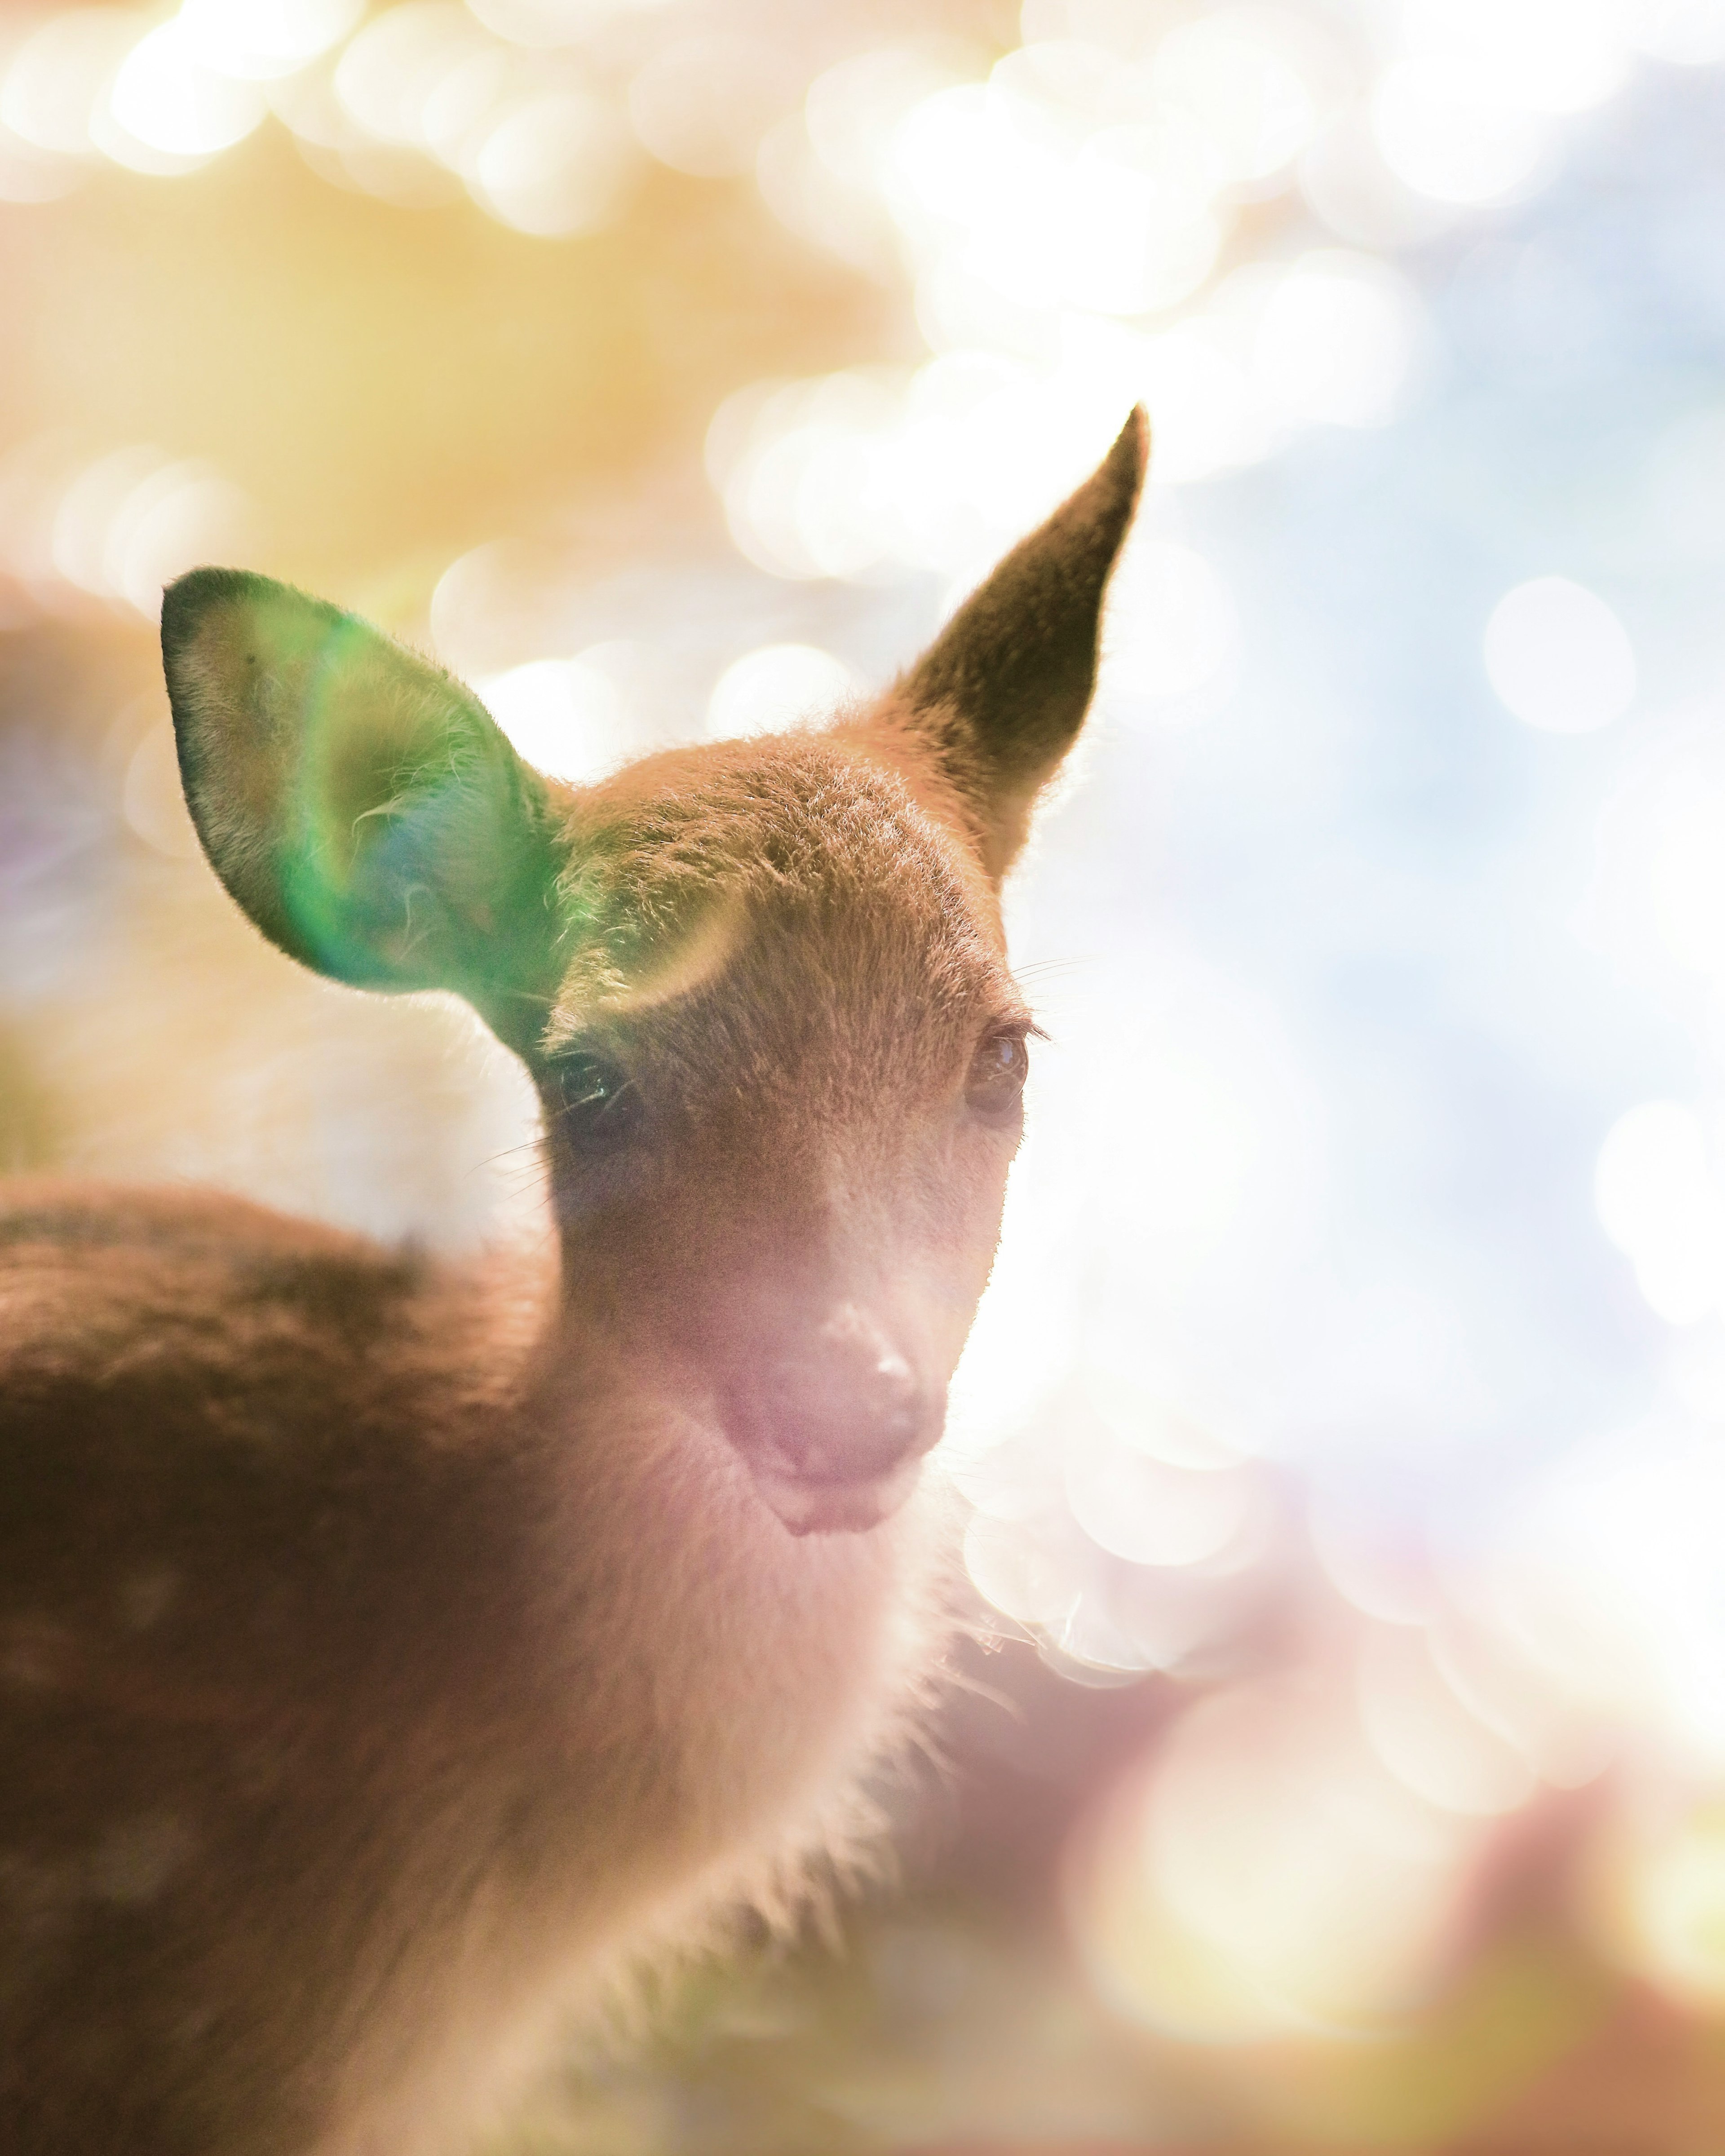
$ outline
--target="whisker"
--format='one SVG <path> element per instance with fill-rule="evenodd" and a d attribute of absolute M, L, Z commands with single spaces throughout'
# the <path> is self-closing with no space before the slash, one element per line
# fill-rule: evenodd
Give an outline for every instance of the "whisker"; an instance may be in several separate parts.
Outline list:
<path fill-rule="evenodd" d="M 1086 956 L 1040 959 L 1014 968 L 1015 977 L 1020 983 L 1057 981 L 1071 978 L 1094 966 L 1097 961 Z"/>

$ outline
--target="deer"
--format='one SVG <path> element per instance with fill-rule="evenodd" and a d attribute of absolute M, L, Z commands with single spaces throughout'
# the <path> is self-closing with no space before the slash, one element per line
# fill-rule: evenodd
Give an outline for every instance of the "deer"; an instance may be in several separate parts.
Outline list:
<path fill-rule="evenodd" d="M 254 572 L 196 568 L 165 591 L 161 644 L 187 804 L 215 876 L 280 952 L 357 990 L 454 992 L 526 1065 L 542 1103 L 553 1254 L 437 1260 L 216 1193 L 19 1181 L 0 1205 L 0 2137 L 18 2156 L 455 2156 L 521 2101 L 572 2018 L 594 2013 L 624 1972 L 721 1928 L 726 1911 L 793 1912 L 878 1835 L 878 1779 L 922 1726 L 952 1633 L 947 1502 L 923 1462 L 942 1432 L 948 1385 L 994 1260 L 1034 1023 L 1006 963 L 999 891 L 1092 698 L 1106 588 L 1142 487 L 1148 429 L 1138 408 L 1091 477 L 1004 559 L 883 696 L 788 732 L 660 751 L 579 788 L 532 771 L 466 686 L 352 615 Z"/>

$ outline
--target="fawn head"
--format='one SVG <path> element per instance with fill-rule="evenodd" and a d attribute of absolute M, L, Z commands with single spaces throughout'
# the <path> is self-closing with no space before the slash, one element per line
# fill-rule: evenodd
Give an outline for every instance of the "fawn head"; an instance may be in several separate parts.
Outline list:
<path fill-rule="evenodd" d="M 1076 736 L 1092 692 L 1101 599 L 1142 484 L 1147 430 L 1137 412 L 1094 476 L 1002 563 L 883 699 L 824 728 L 670 752 L 575 788 L 527 767 L 469 690 L 349 615 L 268 579 L 233 570 L 197 569 L 167 592 L 162 637 L 186 796 L 209 860 L 234 900 L 280 948 L 327 976 L 372 989 L 454 989 L 525 1060 L 543 1102 L 552 1188 L 562 1231 L 567 1319 L 668 1397 L 717 1423 L 793 1533 L 870 1527 L 896 1507 L 943 1424 L 947 1386 L 990 1270 L 1020 1114 L 1030 1018 L 1006 968 L 997 894 L 1037 795 Z"/>

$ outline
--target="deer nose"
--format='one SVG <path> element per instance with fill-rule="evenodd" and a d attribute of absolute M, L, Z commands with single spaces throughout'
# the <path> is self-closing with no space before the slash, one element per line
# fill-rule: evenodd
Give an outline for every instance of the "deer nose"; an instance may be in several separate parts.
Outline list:
<path fill-rule="evenodd" d="M 916 1445 L 924 1418 L 921 1391 L 907 1360 L 864 1315 L 848 1308 L 825 1322 L 805 1348 L 771 1363 L 763 1373 L 762 1402 L 782 1445 L 803 1471 L 822 1479 L 860 1480 L 889 1471 Z"/>
<path fill-rule="evenodd" d="M 939 1435 L 942 1402 L 920 1381 L 908 1360 L 869 1314 L 849 1304 L 834 1312 L 795 1347 L 766 1359 L 742 1392 L 739 1437 L 747 1459 L 769 1502 L 798 1532 L 833 1527 L 871 1525 L 908 1491 L 915 1460 Z"/>

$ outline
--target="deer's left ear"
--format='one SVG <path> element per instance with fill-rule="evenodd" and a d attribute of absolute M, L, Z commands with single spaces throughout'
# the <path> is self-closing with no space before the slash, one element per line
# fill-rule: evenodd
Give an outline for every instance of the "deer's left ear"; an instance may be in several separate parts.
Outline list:
<path fill-rule="evenodd" d="M 1021 846 L 1034 798 L 1065 756 L 1082 721 L 1094 688 L 1102 603 L 1107 583 L 1141 493 L 1148 452 L 1148 421 L 1137 407 L 1100 467 L 1040 528 L 1016 547 L 961 607 L 924 656 L 896 685 L 884 716 L 909 725 L 919 739 L 932 746 L 978 821 L 985 866 L 998 880 Z"/>

